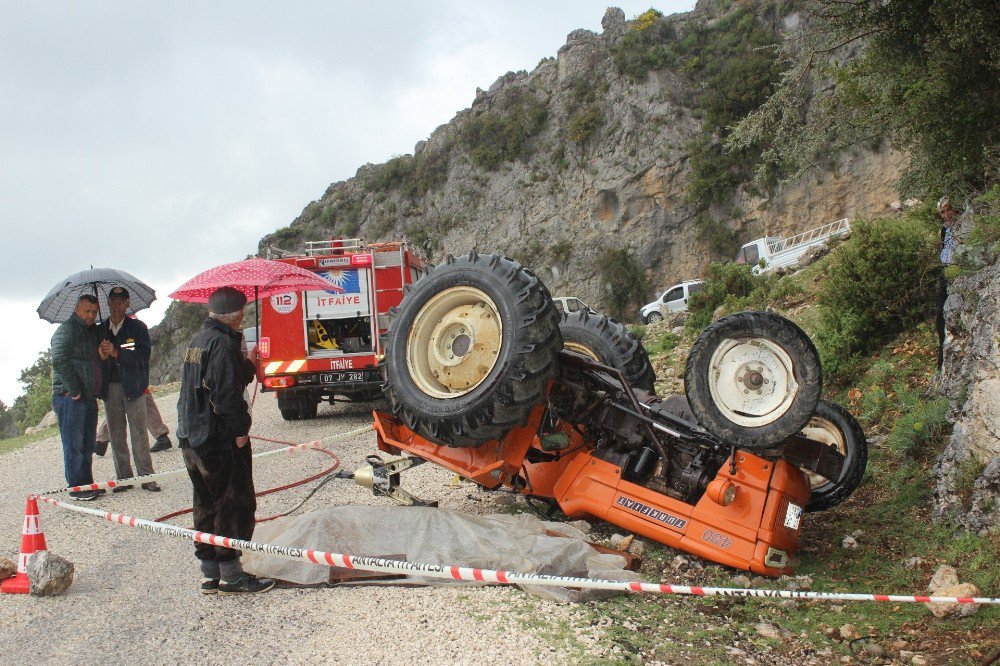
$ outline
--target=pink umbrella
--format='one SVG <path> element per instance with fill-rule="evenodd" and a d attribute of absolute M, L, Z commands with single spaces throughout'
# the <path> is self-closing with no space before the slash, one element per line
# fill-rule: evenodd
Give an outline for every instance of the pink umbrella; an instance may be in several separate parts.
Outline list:
<path fill-rule="evenodd" d="M 257 258 L 253 258 L 214 267 L 196 275 L 170 294 L 171 298 L 189 302 L 206 303 L 213 292 L 222 287 L 227 286 L 240 290 L 251 300 L 269 297 L 276 294 L 304 290 L 329 290 L 329 283 L 311 271 L 286 263 Z"/>

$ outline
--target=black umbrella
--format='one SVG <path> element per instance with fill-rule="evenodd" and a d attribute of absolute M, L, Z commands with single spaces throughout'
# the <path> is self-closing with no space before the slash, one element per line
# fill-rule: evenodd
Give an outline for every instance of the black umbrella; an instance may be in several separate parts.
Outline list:
<path fill-rule="evenodd" d="M 127 313 L 132 314 L 149 306 L 157 298 L 153 289 L 127 272 L 109 268 L 92 268 L 72 275 L 57 283 L 44 298 L 37 309 L 40 318 L 53 323 L 61 323 L 68 320 L 75 310 L 79 299 L 83 294 L 94 294 L 98 299 L 99 314 L 108 311 L 107 299 L 109 291 L 118 285 L 129 290 L 131 303 Z"/>

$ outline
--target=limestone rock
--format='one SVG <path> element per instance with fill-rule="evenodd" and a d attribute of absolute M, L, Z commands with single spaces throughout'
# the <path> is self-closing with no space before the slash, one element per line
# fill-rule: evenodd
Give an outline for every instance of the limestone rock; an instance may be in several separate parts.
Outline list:
<path fill-rule="evenodd" d="M 30 581 L 30 594 L 36 596 L 53 596 L 61 594 L 69 588 L 73 580 L 74 572 L 74 564 L 68 560 L 49 551 L 38 551 L 29 557 L 26 566 L 26 572 Z"/>
<path fill-rule="evenodd" d="M 56 426 L 58 422 L 54 411 L 49 411 L 41 420 L 36 427 L 39 430 L 50 428 Z"/>
<path fill-rule="evenodd" d="M 770 622 L 760 622 L 755 627 L 757 633 L 766 638 L 781 640 L 782 636 L 781 629 L 776 625 Z"/>
<path fill-rule="evenodd" d="M 848 535 L 843 538 L 842 543 L 842 548 L 847 549 L 853 550 L 858 548 L 858 543 L 856 539 L 852 536 Z"/>
<path fill-rule="evenodd" d="M 844 640 L 849 640 L 860 637 L 859 633 L 853 624 L 848 623 L 841 626 L 838 630 L 839 637 Z"/>
<path fill-rule="evenodd" d="M 8 578 L 15 575 L 17 570 L 17 566 L 15 562 L 7 558 L 0 558 L 0 580 Z"/>
<path fill-rule="evenodd" d="M 959 584 L 959 580 L 957 571 L 954 567 L 947 565 L 941 565 L 934 574 L 928 585 L 928 590 L 932 592 L 946 587 L 951 587 Z"/>
<path fill-rule="evenodd" d="M 945 309 L 947 334 L 940 389 L 951 401 L 954 426 L 950 440 L 933 468 L 936 480 L 934 512 L 937 519 L 954 519 L 970 530 L 982 532 L 1000 523 L 1000 386 L 1000 264 L 995 264 L 968 275 L 963 275 L 950 282 Z M 966 234 L 974 220 L 963 214 L 958 235 Z M 972 486 L 971 501 L 963 503 L 960 489 Z"/>
<path fill-rule="evenodd" d="M 935 573 L 928 586 L 928 596 L 955 597 L 972 597 L 979 596 L 980 592 L 975 585 L 968 583 L 960 583 L 957 572 L 952 566 L 942 565 Z M 957 603 L 925 603 L 937 619 L 955 615 L 965 617 L 976 613 L 979 607 L 975 604 Z"/>

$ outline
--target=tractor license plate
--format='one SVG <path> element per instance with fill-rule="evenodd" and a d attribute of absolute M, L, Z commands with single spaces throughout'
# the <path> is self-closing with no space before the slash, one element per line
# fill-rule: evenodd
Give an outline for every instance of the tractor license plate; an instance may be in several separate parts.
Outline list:
<path fill-rule="evenodd" d="M 366 376 L 364 372 L 338 372 L 334 373 L 325 373 L 321 375 L 321 383 L 327 383 L 350 382 L 361 382 L 366 380 Z"/>
<path fill-rule="evenodd" d="M 787 508 L 784 523 L 784 527 L 794 530 L 798 530 L 799 528 L 801 517 L 803 512 L 803 508 L 793 503 L 789 502 Z"/>

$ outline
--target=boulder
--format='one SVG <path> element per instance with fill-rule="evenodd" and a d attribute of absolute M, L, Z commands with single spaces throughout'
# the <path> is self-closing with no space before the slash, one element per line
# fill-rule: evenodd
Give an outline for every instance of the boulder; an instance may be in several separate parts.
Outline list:
<path fill-rule="evenodd" d="M 49 411 L 41 420 L 36 427 L 39 430 L 55 427 L 58 423 L 57 418 L 54 411 Z"/>
<path fill-rule="evenodd" d="M 15 562 L 7 558 L 0 558 L 0 580 L 14 576 L 17 570 L 17 566 Z"/>
<path fill-rule="evenodd" d="M 74 572 L 74 564 L 68 560 L 49 551 L 38 551 L 29 557 L 26 566 L 26 572 L 30 581 L 30 594 L 34 596 L 53 596 L 61 594 L 69 588 L 73 580 Z"/>
<path fill-rule="evenodd" d="M 968 583 L 960 583 L 957 572 L 952 566 L 942 565 L 936 571 L 927 588 L 930 596 L 953 597 L 974 597 L 979 595 L 980 591 L 975 585 Z M 975 614 L 979 608 L 977 604 L 957 603 L 927 603 L 925 604 L 935 617 L 940 618 L 951 616 L 958 616 L 965 617 Z"/>

